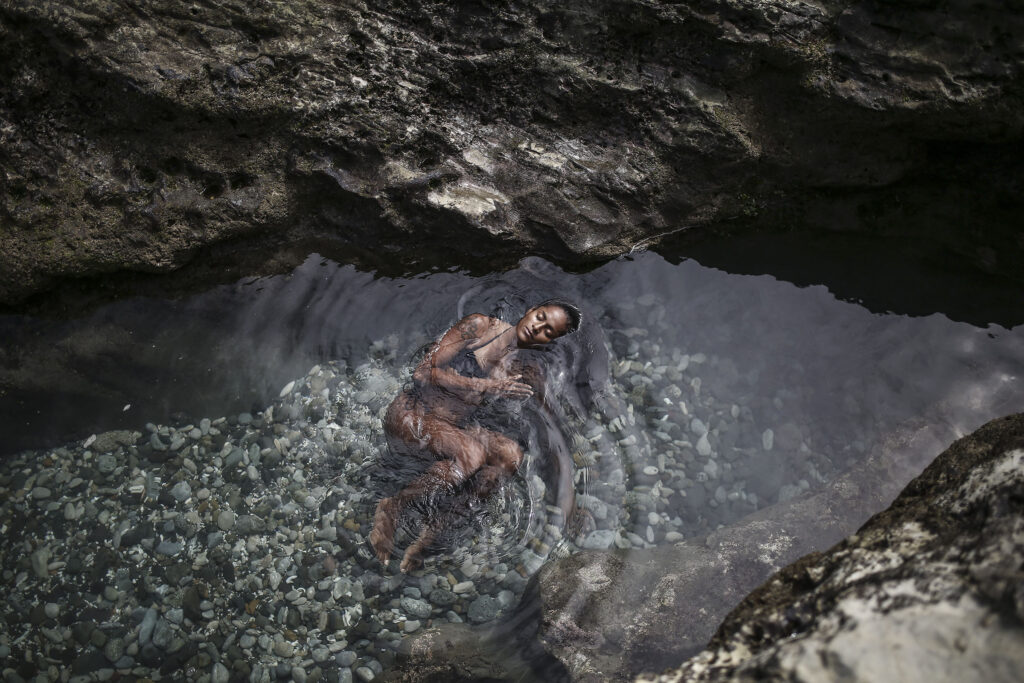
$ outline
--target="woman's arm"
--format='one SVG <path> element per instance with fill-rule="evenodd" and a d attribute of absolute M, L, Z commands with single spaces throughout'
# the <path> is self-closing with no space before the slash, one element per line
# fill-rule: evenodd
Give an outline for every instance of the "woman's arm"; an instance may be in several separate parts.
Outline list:
<path fill-rule="evenodd" d="M 574 483 L 574 463 L 570 449 L 564 438 L 561 428 L 561 422 L 557 417 L 555 408 L 548 401 L 548 394 L 543 370 L 535 364 L 527 363 L 522 369 L 523 381 L 529 383 L 536 393 L 538 401 L 537 412 L 545 428 L 548 452 L 555 470 L 555 489 L 556 503 L 563 513 L 563 518 L 567 526 L 573 522 L 577 513 Z"/>
<path fill-rule="evenodd" d="M 557 416 L 558 411 L 548 400 L 555 395 L 547 391 L 546 378 L 542 367 L 534 363 L 524 363 L 517 368 L 526 383 L 532 387 L 538 400 L 537 413 L 541 419 L 547 435 L 547 449 L 552 458 L 552 463 L 555 469 L 555 494 L 557 506 L 562 510 L 566 528 L 576 533 L 581 527 L 586 525 L 590 512 L 576 506 L 574 481 L 575 465 L 570 448 L 560 427 L 562 422 Z M 588 523 L 594 524 L 591 518 Z"/>
<path fill-rule="evenodd" d="M 525 385 L 521 386 L 518 376 L 500 379 L 467 377 L 457 372 L 449 366 L 460 352 L 480 346 L 495 329 L 496 320 L 480 314 L 473 314 L 464 318 L 446 332 L 437 345 L 421 362 L 412 375 L 414 380 L 420 386 L 432 386 L 451 393 L 467 403 L 479 404 L 486 393 L 516 394 L 530 391 Z"/>

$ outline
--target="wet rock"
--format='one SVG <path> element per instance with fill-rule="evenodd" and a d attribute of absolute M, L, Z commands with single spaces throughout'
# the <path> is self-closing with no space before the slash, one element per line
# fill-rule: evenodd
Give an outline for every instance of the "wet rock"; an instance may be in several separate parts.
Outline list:
<path fill-rule="evenodd" d="M 430 592 L 428 597 L 431 603 L 443 607 L 447 607 L 453 604 L 457 601 L 457 596 L 451 591 L 441 588 L 436 588 Z"/>
<path fill-rule="evenodd" d="M 241 515 L 235 518 L 235 532 L 243 536 L 262 532 L 266 526 L 263 520 L 253 515 Z"/>
<path fill-rule="evenodd" d="M 155 550 L 158 554 L 169 556 L 174 556 L 181 552 L 183 547 L 181 543 L 169 541 L 163 541 L 158 544 Z"/>
<path fill-rule="evenodd" d="M 611 547 L 615 538 L 616 532 L 612 530 L 605 529 L 592 531 L 584 540 L 582 544 L 582 548 L 593 550 L 603 550 Z"/>
<path fill-rule="evenodd" d="M 883 680 L 897 670 L 905 680 L 1014 680 L 1024 665 L 1024 599 L 1021 592 L 1020 556 L 1024 555 L 1024 507 L 1019 494 L 1024 486 L 1024 414 L 995 420 L 952 445 L 907 486 L 890 507 L 826 553 L 809 555 L 783 569 L 745 599 L 720 627 L 707 649 L 673 672 L 642 679 L 662 682 L 748 680 L 834 680 L 839 672 L 848 680 Z"/>
<path fill-rule="evenodd" d="M 161 439 L 159 434 L 155 433 L 151 433 L 149 441 L 149 445 L 152 450 L 159 453 L 168 450 L 168 445 Z"/>
<path fill-rule="evenodd" d="M 110 453 L 119 447 L 131 445 L 136 442 L 140 435 L 138 432 L 133 432 L 125 430 L 116 430 L 107 432 L 97 435 L 90 447 L 96 452 L 102 454 Z"/>
<path fill-rule="evenodd" d="M 191 586 L 184 591 L 182 602 L 182 608 L 184 616 L 194 621 L 198 620 L 202 617 L 201 600 L 200 595 L 195 588 Z"/>
<path fill-rule="evenodd" d="M 145 615 L 140 625 L 138 639 L 139 645 L 144 645 L 151 641 L 158 618 L 158 614 L 155 609 L 151 608 L 146 610 Z"/>
<path fill-rule="evenodd" d="M 82 645 L 84 645 L 90 642 L 90 638 L 93 631 L 96 628 L 94 623 L 90 621 L 81 621 L 75 623 L 72 627 L 72 634 L 75 641 Z"/>
<path fill-rule="evenodd" d="M 169 621 L 163 618 L 158 618 L 154 626 L 151 638 L 152 644 L 161 649 L 167 649 L 173 638 L 173 632 L 170 627 Z M 172 616 L 169 610 L 168 615 L 169 619 Z"/>
<path fill-rule="evenodd" d="M 468 616 L 473 623 L 485 623 L 493 620 L 501 610 L 501 604 L 498 599 L 487 595 L 484 595 L 479 597 L 471 603 L 468 609 Z"/>
<path fill-rule="evenodd" d="M 125 653 L 125 644 L 123 638 L 110 638 L 103 648 L 104 655 L 111 663 L 118 663 Z"/>
<path fill-rule="evenodd" d="M 32 553 L 30 558 L 33 571 L 38 578 L 46 578 L 48 575 L 48 566 L 50 554 L 48 548 L 40 548 Z"/>
<path fill-rule="evenodd" d="M 186 482 L 180 481 L 173 486 L 170 491 L 171 496 L 179 503 L 185 502 L 189 497 L 190 499 L 192 493 L 190 485 Z"/>
<path fill-rule="evenodd" d="M 230 674 L 226 666 L 219 662 L 216 662 L 213 667 L 210 678 L 211 683 L 227 683 L 230 679 Z"/>
<path fill-rule="evenodd" d="M 110 666 L 109 662 L 103 653 L 97 650 L 91 650 L 83 652 L 76 657 L 72 663 L 71 668 L 71 673 L 77 676 L 89 676 L 97 672 Z"/>
<path fill-rule="evenodd" d="M 401 607 L 403 611 L 412 616 L 423 619 L 429 618 L 432 610 L 430 605 L 422 600 L 407 597 L 403 597 L 400 601 Z"/>
<path fill-rule="evenodd" d="M 217 524 L 220 529 L 224 531 L 228 531 L 235 525 L 235 514 L 230 510 L 222 510 L 217 517 Z"/>
<path fill-rule="evenodd" d="M 97 459 L 97 469 L 101 475 L 110 475 L 117 467 L 118 463 L 115 456 L 108 454 L 101 454 Z"/>

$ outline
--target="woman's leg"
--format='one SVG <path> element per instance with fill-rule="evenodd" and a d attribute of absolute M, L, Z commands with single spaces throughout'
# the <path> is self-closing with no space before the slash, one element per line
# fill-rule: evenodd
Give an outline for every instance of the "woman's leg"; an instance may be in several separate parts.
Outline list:
<path fill-rule="evenodd" d="M 470 434 L 483 445 L 486 453 L 486 465 L 491 468 L 496 468 L 508 476 L 515 474 L 523 459 L 523 453 L 519 444 L 514 440 L 498 432 L 477 426 L 466 430 Z"/>
<path fill-rule="evenodd" d="M 391 555 L 396 527 L 404 507 L 413 500 L 441 492 L 452 492 L 478 470 L 487 460 L 486 448 L 480 441 L 468 432 L 446 421 L 427 415 L 419 416 L 416 434 L 402 434 L 400 429 L 390 435 L 411 444 L 422 445 L 440 459 L 396 495 L 380 501 L 375 512 L 374 527 L 370 535 L 370 542 L 379 560 L 386 565 Z M 420 539 L 411 546 L 412 555 L 407 552 L 407 559 L 414 559 L 434 539 L 425 527 Z M 389 419 L 389 427 L 395 423 Z"/>

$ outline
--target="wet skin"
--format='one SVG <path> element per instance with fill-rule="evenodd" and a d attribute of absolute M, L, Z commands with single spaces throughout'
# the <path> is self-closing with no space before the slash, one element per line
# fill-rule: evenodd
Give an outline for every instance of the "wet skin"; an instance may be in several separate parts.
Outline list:
<path fill-rule="evenodd" d="M 562 307 L 549 305 L 531 308 L 514 326 L 480 314 L 467 316 L 446 332 L 413 373 L 414 388 L 401 393 L 388 408 L 384 426 L 389 442 L 396 452 L 413 457 L 415 453 L 427 451 L 438 460 L 397 495 L 380 500 L 376 510 L 370 542 L 378 559 L 386 566 L 392 552 L 395 530 L 403 510 L 411 501 L 438 492 L 452 493 L 469 479 L 474 478 L 476 496 L 486 497 L 499 485 L 502 479 L 515 473 L 524 456 L 516 441 L 500 433 L 472 423 L 473 412 L 490 396 L 526 400 L 543 391 L 543 382 L 538 373 L 526 371 L 516 359 L 517 349 L 541 347 L 566 333 L 569 325 L 568 317 Z M 407 549 L 401 563 L 401 571 L 407 572 L 419 566 L 424 552 L 437 535 L 439 524 L 428 521 L 419 536 Z M 450 366 L 460 353 L 472 352 L 486 377 L 470 377 L 459 374 Z"/>

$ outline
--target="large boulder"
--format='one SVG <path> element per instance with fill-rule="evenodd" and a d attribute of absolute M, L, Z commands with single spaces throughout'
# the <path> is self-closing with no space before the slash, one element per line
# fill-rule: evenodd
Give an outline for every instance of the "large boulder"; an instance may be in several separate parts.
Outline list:
<path fill-rule="evenodd" d="M 0 4 L 0 293 L 0 303 L 11 304 L 71 279 L 102 275 L 104 287 L 137 280 L 112 273 L 166 273 L 195 262 L 194 278 L 232 278 L 254 269 L 286 268 L 313 249 L 373 265 L 425 266 L 430 259 L 485 267 L 512 263 L 529 250 L 568 260 L 604 258 L 679 233 L 685 243 L 731 228 L 825 228 L 913 238 L 920 249 L 1020 280 L 1021 138 L 1024 123 L 1022 57 L 1012 37 L 1024 33 L 1024 16 L 998 3 L 954 0 L 938 10 L 927 4 L 728 0 L 672 4 L 640 0 L 501 3 L 302 2 L 154 2 L 30 0 Z"/>
<path fill-rule="evenodd" d="M 725 619 L 708 648 L 673 672 L 639 679 L 664 683 L 680 681 L 930 681 L 1019 681 L 1024 667 L 1024 491 L 1024 413 L 992 421 L 973 434 L 956 442 L 908 485 L 891 506 L 826 553 L 812 553 L 782 570 L 750 595 Z"/>

